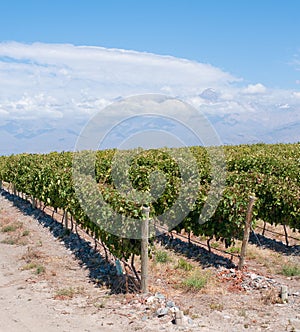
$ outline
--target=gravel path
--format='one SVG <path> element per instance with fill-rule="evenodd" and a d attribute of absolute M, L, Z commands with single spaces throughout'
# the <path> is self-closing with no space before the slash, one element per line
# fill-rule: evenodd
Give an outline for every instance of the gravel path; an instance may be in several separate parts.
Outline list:
<path fill-rule="evenodd" d="M 0 196 L 0 224 L 15 223 L 23 224 L 21 230 L 23 235 L 13 235 L 9 232 L 0 233 L 0 256 L 1 260 L 0 269 L 0 332 L 39 332 L 76 331 L 80 332 L 87 331 L 124 331 L 124 324 L 128 324 L 128 318 L 114 314 L 112 304 L 108 304 L 108 308 L 103 308 L 107 290 L 96 288 L 89 281 L 87 273 L 78 263 L 64 245 L 54 238 L 50 232 L 30 216 L 25 215 L 13 206 L 11 202 Z M 46 271 L 39 273 L 36 269 L 41 265 Z M 9 240 L 17 244 L 5 243 Z"/>

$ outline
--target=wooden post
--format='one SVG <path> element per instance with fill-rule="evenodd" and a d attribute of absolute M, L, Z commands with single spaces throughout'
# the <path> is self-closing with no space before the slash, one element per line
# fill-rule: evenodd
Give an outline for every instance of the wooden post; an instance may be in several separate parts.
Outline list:
<path fill-rule="evenodd" d="M 283 225 L 285 237 L 286 245 L 289 246 L 288 235 L 287 231 L 286 226 L 284 223 Z"/>
<path fill-rule="evenodd" d="M 175 312 L 175 324 L 181 326 L 183 325 L 183 311 L 179 310 Z"/>
<path fill-rule="evenodd" d="M 241 271 L 244 266 L 244 262 L 246 253 L 247 246 L 249 239 L 251 225 L 252 217 L 252 213 L 254 204 L 257 198 L 254 196 L 250 196 L 250 200 L 249 201 L 247 210 L 245 226 L 244 233 L 241 250 L 240 258 L 238 266 L 239 271 L 240 269 Z"/>
<path fill-rule="evenodd" d="M 67 230 L 68 226 L 68 213 L 65 209 L 64 212 L 64 216 L 63 217 L 64 221 L 64 225 Z"/>
<path fill-rule="evenodd" d="M 32 208 L 35 209 L 36 207 L 36 201 L 34 197 L 32 196 L 31 195 L 32 204 Z"/>
<path fill-rule="evenodd" d="M 149 218 L 150 208 L 148 207 L 142 207 L 142 211 L 145 216 L 146 217 L 142 219 L 141 230 L 141 289 L 142 293 L 147 293 L 148 291 L 148 246 L 149 224 Z"/>
<path fill-rule="evenodd" d="M 71 225 L 71 231 L 73 231 L 74 227 L 73 216 L 72 213 L 70 217 Z M 96 247 L 95 248 L 96 250 Z"/>
<path fill-rule="evenodd" d="M 288 287 L 286 285 L 282 285 L 281 288 L 280 294 L 281 298 L 284 303 L 288 302 Z"/>
<path fill-rule="evenodd" d="M 264 220 L 264 224 L 262 234 L 264 237 L 266 226 L 266 222 Z"/>

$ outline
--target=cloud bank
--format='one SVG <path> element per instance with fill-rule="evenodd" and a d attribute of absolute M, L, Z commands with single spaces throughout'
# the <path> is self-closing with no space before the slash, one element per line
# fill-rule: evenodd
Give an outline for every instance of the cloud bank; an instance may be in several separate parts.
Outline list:
<path fill-rule="evenodd" d="M 209 64 L 195 62 L 183 59 L 140 52 L 63 44 L 44 44 L 40 43 L 28 44 L 9 42 L 0 44 L 0 154 L 6 154 L 22 152 L 45 152 L 53 150 L 72 150 L 79 134 L 90 117 L 115 101 L 127 97 L 140 94 L 156 93 L 178 98 L 189 103 L 204 113 L 211 122 L 224 144 L 233 144 L 262 142 L 294 142 L 300 140 L 300 91 L 272 90 L 257 82 L 253 84 L 244 84 L 243 80 Z"/>

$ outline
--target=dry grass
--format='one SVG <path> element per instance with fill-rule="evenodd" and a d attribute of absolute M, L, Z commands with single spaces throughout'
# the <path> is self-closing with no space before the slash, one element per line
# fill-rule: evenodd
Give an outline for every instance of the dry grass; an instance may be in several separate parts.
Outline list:
<path fill-rule="evenodd" d="M 43 256 L 40 251 L 37 250 L 31 247 L 27 247 L 27 252 L 20 258 L 26 262 L 26 264 L 22 266 L 21 270 L 34 270 L 34 273 L 38 275 L 46 272 L 46 268 L 44 266 L 42 261 L 40 260 L 44 257 Z"/>
<path fill-rule="evenodd" d="M 213 294 L 220 293 L 221 290 L 220 285 L 215 276 L 213 269 L 202 269 L 197 262 L 186 258 L 176 254 L 172 251 L 164 249 L 161 245 L 157 244 L 156 247 L 156 252 L 159 252 L 160 258 L 158 263 L 157 260 L 157 256 L 154 255 L 152 260 L 150 260 L 149 267 L 150 275 L 151 273 L 150 291 L 153 292 L 159 291 L 167 295 L 168 293 L 173 294 L 180 292 L 197 292 Z"/>
<path fill-rule="evenodd" d="M 25 262 L 29 263 L 35 260 L 39 260 L 44 257 L 43 256 L 42 253 L 34 248 L 28 246 L 27 251 L 21 258 L 21 259 L 27 261 Z"/>
<path fill-rule="evenodd" d="M 197 269 L 193 271 L 182 281 L 181 286 L 188 291 L 196 291 L 196 292 L 204 288 L 207 284 L 210 278 L 210 274 L 206 271 L 198 269 Z"/>
<path fill-rule="evenodd" d="M 54 296 L 54 299 L 64 300 L 68 299 L 72 299 L 75 295 L 82 294 L 85 292 L 83 287 L 75 287 L 77 288 L 71 287 L 67 287 L 69 288 L 62 288 L 57 290 Z"/>
<path fill-rule="evenodd" d="M 23 227 L 23 224 L 21 223 L 11 223 L 6 225 L 1 228 L 1 232 L 5 233 L 9 233 L 14 232 L 18 229 Z"/>
<path fill-rule="evenodd" d="M 29 263 L 25 265 L 20 269 L 23 270 L 34 270 L 34 273 L 38 275 L 44 273 L 46 270 L 44 266 L 35 262 L 30 262 L 32 263 Z"/>
<path fill-rule="evenodd" d="M 18 239 L 14 237 L 9 237 L 5 238 L 5 239 L 1 241 L 1 243 L 11 245 L 17 245 L 18 243 Z"/>
<path fill-rule="evenodd" d="M 21 245 L 21 246 L 29 244 L 28 243 L 28 241 L 23 236 L 19 235 L 10 235 L 1 241 L 1 243 L 11 245 Z"/>
<path fill-rule="evenodd" d="M 266 291 L 266 292 L 261 295 L 261 300 L 263 304 L 267 305 L 279 303 L 283 303 L 279 293 L 275 288 L 273 288 Z"/>
<path fill-rule="evenodd" d="M 6 217 L 2 218 L 1 219 L 1 224 L 2 226 L 0 230 L 3 234 L 6 234 L 6 238 L 1 241 L 1 243 L 11 245 L 25 245 L 28 243 L 28 239 L 26 238 L 29 234 L 29 230 L 24 230 L 24 226 L 22 222 L 18 221 L 14 221 L 12 222 L 10 218 L 4 218 Z"/>
<path fill-rule="evenodd" d="M 248 246 L 246 259 L 256 260 L 254 261 L 266 268 L 267 272 L 273 274 L 280 274 L 282 270 L 282 266 L 286 265 L 289 261 L 288 257 L 286 257 L 281 254 L 265 248 L 263 249 L 260 248 L 254 245 L 248 245 Z"/>
<path fill-rule="evenodd" d="M 222 303 L 216 302 L 212 302 L 209 304 L 209 308 L 212 310 L 221 311 L 224 309 L 224 305 Z"/>

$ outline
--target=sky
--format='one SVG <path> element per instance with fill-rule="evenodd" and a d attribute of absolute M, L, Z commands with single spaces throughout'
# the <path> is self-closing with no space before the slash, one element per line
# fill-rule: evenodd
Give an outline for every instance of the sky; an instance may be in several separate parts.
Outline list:
<path fill-rule="evenodd" d="M 127 0 L 95 1 L 46 0 L 8 1 L 1 0 L 0 8 L 0 154 L 23 152 L 41 152 L 53 150 L 72 149 L 80 131 L 89 119 L 97 112 L 103 110 L 105 117 L 105 107 L 119 98 L 125 98 L 137 94 L 160 93 L 179 98 L 204 112 L 225 144 L 233 144 L 262 142 L 300 142 L 300 2 L 296 0 L 208 1 L 193 0 L 181 1 L 139 1 Z"/>

